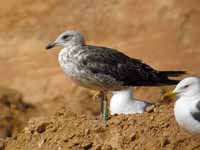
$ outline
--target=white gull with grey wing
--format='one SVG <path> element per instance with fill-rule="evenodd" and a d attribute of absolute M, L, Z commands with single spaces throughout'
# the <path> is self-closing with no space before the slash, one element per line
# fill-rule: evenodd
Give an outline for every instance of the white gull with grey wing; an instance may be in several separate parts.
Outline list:
<path fill-rule="evenodd" d="M 182 128 L 186 130 L 192 134 L 200 134 L 200 78 L 196 77 L 188 77 L 180 81 L 180 82 L 176 87 L 172 93 L 169 93 L 164 96 L 167 97 L 172 97 L 177 96 L 178 98 L 175 104 L 174 109 L 175 118 L 177 122 Z"/>
<path fill-rule="evenodd" d="M 143 113 L 145 112 L 147 107 L 153 104 L 146 102 L 142 100 L 135 99 L 133 96 L 133 92 L 131 88 L 127 88 L 129 89 L 126 89 L 118 91 L 113 91 L 112 94 L 113 94 L 111 98 L 110 105 L 110 111 L 111 115 L 118 114 L 128 114 Z"/>

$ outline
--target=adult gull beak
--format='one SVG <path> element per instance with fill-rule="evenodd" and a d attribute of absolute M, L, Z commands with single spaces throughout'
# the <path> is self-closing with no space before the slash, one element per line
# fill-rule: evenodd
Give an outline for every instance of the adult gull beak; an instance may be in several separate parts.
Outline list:
<path fill-rule="evenodd" d="M 175 98 L 176 97 L 178 93 L 176 92 L 170 92 L 168 93 L 167 93 L 162 96 L 162 100 L 169 99 L 170 99 L 170 100 Z"/>

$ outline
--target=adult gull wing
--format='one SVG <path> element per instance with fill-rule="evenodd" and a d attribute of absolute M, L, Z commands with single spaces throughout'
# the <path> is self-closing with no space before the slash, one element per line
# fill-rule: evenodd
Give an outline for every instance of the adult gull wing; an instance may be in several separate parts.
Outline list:
<path fill-rule="evenodd" d="M 197 121 L 200 122 L 200 99 L 196 105 L 196 110 L 191 112 L 192 117 Z"/>

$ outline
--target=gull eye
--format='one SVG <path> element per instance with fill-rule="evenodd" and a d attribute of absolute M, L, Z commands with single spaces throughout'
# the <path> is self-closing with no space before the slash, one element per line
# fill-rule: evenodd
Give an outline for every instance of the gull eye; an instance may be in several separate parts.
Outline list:
<path fill-rule="evenodd" d="M 189 87 L 190 85 L 189 84 L 182 87 L 184 88 L 184 89 Z"/>
<path fill-rule="evenodd" d="M 69 35 L 65 35 L 62 37 L 64 40 L 68 39 Z"/>

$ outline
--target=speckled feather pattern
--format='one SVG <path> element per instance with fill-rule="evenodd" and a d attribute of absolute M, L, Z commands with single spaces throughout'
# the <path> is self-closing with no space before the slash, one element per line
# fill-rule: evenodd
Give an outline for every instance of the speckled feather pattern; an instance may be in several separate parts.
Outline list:
<path fill-rule="evenodd" d="M 111 87 L 132 86 L 143 85 L 141 86 L 152 85 L 156 85 L 165 80 L 166 78 L 165 76 L 161 76 L 158 72 L 149 66 L 143 63 L 137 59 L 130 58 L 122 53 L 115 50 L 109 48 L 92 46 L 86 45 L 88 46 L 76 46 L 68 48 L 67 47 L 62 50 L 59 55 L 59 61 L 61 66 L 65 73 L 74 79 L 78 80 L 82 82 L 87 82 L 87 84 L 97 84 L 100 86 Z"/>
<path fill-rule="evenodd" d="M 98 89 L 104 88 L 105 90 L 116 89 L 132 86 L 151 86 L 168 85 L 175 84 L 178 82 L 173 80 L 168 79 L 169 73 L 165 73 L 157 71 L 148 65 L 145 64 L 140 60 L 128 57 L 123 53 L 111 48 L 86 45 L 85 44 L 83 36 L 78 32 L 74 31 L 66 31 L 58 37 L 54 43 L 64 47 L 59 54 L 59 62 L 61 67 L 65 73 L 67 75 L 78 82 L 82 85 L 88 87 L 88 86 L 93 88 L 94 86 Z M 178 72 L 177 74 L 183 74 L 179 72 Z"/>

